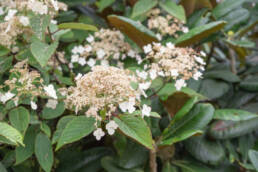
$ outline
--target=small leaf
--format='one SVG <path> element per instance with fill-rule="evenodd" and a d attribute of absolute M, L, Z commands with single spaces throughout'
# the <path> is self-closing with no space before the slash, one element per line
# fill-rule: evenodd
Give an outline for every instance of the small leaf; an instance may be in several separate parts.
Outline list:
<path fill-rule="evenodd" d="M 122 16 L 110 15 L 109 17 L 108 15 L 108 20 L 114 27 L 118 29 L 124 33 L 130 38 L 141 48 L 145 45 L 146 45 L 153 42 L 158 42 L 158 41 L 154 33 L 148 29 L 143 25 L 140 23 L 130 19 Z"/>
<path fill-rule="evenodd" d="M 120 114 L 119 118 L 114 118 L 115 121 L 118 125 L 120 130 L 127 136 L 135 140 L 143 145 L 149 149 L 153 149 L 153 142 L 151 132 L 146 123 L 140 116 L 124 115 L 125 114 L 121 115 Z"/>
<path fill-rule="evenodd" d="M 98 0 L 100 1 L 96 1 L 96 3 L 95 3 L 98 8 L 98 11 L 101 12 L 106 8 L 113 4 L 115 1 L 116 0 Z"/>
<path fill-rule="evenodd" d="M 214 115 L 214 119 L 225 120 L 238 121 L 242 121 L 251 119 L 256 118 L 258 117 L 258 115 L 242 110 L 234 109 L 219 109 L 217 110 L 216 110 Z"/>
<path fill-rule="evenodd" d="M 9 119 L 12 125 L 13 126 L 18 130 L 24 135 L 26 131 L 30 121 L 30 116 L 29 112 L 26 108 L 22 107 L 19 107 L 14 109 L 9 112 Z"/>
<path fill-rule="evenodd" d="M 250 160 L 254 167 L 255 167 L 256 171 L 258 171 L 258 151 L 254 150 L 252 150 L 252 149 L 248 151 L 248 153 Z"/>
<path fill-rule="evenodd" d="M 207 38 L 210 35 L 218 31 L 224 27 L 226 23 L 225 21 L 216 21 L 200 26 L 196 27 L 192 29 L 188 32 L 184 34 L 177 39 L 175 43 L 178 46 L 188 46 L 197 43 L 203 39 L 203 38 Z"/>
<path fill-rule="evenodd" d="M 61 29 L 75 29 L 79 30 L 94 31 L 98 31 L 98 30 L 95 26 L 87 24 L 81 23 L 74 23 L 70 22 L 72 23 L 63 23 L 58 25 L 58 28 Z"/>
<path fill-rule="evenodd" d="M 16 162 L 15 165 L 17 165 L 23 162 L 29 158 L 30 157 L 31 157 L 34 152 L 34 147 L 36 135 L 36 128 L 31 126 L 32 127 L 29 127 L 24 138 L 24 147 L 20 146 L 15 149 L 16 158 Z"/>
<path fill-rule="evenodd" d="M 158 0 L 138 0 L 134 6 L 133 9 L 132 14 L 132 18 L 138 17 L 139 16 L 147 12 L 151 9 L 156 6 L 158 2 L 156 1 Z"/>
<path fill-rule="evenodd" d="M 182 5 L 178 5 L 174 2 L 170 0 L 165 0 L 164 2 L 162 1 L 159 2 L 159 5 L 166 11 L 173 16 L 180 20 L 184 23 L 186 23 L 186 20 L 185 11 Z"/>
<path fill-rule="evenodd" d="M 78 116 L 73 119 L 74 120 L 69 121 L 65 128 L 64 129 L 59 139 L 57 144 L 56 151 L 65 145 L 79 140 L 84 137 L 90 134 L 95 128 L 95 119 L 93 118 L 89 118 L 85 116 Z"/>
<path fill-rule="evenodd" d="M 0 136 L 2 136 L 14 143 L 17 144 L 19 143 L 20 145 L 24 145 L 23 142 L 23 137 L 21 133 L 17 130 L 11 126 L 6 123 L 2 122 L 0 122 Z"/>
<path fill-rule="evenodd" d="M 40 133 L 36 136 L 35 145 L 35 154 L 38 161 L 40 165 L 46 172 L 50 172 L 52 168 L 54 160 L 54 157 L 52 148 L 51 143 L 49 139 L 45 134 L 41 133 Z"/>
<path fill-rule="evenodd" d="M 215 71 L 209 71 L 205 73 L 204 77 L 207 78 L 218 79 L 222 79 L 222 80 L 234 83 L 236 82 L 240 82 L 240 78 L 236 75 L 230 71 L 226 70 L 215 70 L 217 71 L 213 70 Z"/>
<path fill-rule="evenodd" d="M 42 122 L 40 126 L 40 130 L 50 138 L 51 136 L 51 130 L 49 126 L 44 122 Z"/>
<path fill-rule="evenodd" d="M 44 119 L 53 119 L 58 117 L 62 115 L 65 110 L 65 106 L 64 102 L 59 102 L 56 107 L 55 109 L 49 108 L 45 106 L 43 109 L 41 116 Z"/>
<path fill-rule="evenodd" d="M 48 61 L 54 53 L 55 52 L 57 47 L 58 47 L 58 43 L 57 41 L 53 43 L 50 45 L 43 43 L 39 41 L 36 41 L 32 43 L 30 49 L 31 47 L 31 51 L 33 55 L 39 64 L 43 67 L 45 67 L 46 66 Z"/>

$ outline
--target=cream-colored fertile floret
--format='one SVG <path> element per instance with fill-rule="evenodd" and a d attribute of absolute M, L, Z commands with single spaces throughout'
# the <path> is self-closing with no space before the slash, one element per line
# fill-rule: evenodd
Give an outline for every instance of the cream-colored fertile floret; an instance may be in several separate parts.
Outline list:
<path fill-rule="evenodd" d="M 70 108 L 75 107 L 76 111 L 82 110 L 84 108 L 90 108 L 86 112 L 86 116 L 94 116 L 95 118 L 100 120 L 98 113 L 101 110 L 105 110 L 107 116 L 111 116 L 112 112 L 116 111 L 117 107 L 118 107 L 119 103 L 127 101 L 131 98 L 136 99 L 140 93 L 131 88 L 131 82 L 136 80 L 133 76 L 129 75 L 128 71 L 127 71 L 114 67 L 95 66 L 97 67 L 92 68 L 92 72 L 87 73 L 76 81 L 76 87 L 71 87 L 68 89 L 68 93 L 66 101 L 66 105 Z"/>

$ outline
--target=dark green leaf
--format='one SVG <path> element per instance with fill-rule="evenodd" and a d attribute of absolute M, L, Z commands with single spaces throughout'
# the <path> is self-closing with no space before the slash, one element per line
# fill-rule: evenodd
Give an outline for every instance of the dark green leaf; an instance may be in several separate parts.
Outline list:
<path fill-rule="evenodd" d="M 64 102 L 59 102 L 56 107 L 55 109 L 50 108 L 46 107 L 45 106 L 42 112 L 41 117 L 44 119 L 53 119 L 58 117 L 62 115 L 65 110 L 65 106 Z"/>
<path fill-rule="evenodd" d="M 258 77 L 253 77 L 248 79 L 247 79 L 241 82 L 240 84 L 240 88 L 241 88 L 248 91 L 258 91 Z"/>
<path fill-rule="evenodd" d="M 11 68 L 12 66 L 13 56 L 8 56 L 10 57 L 0 57 L 0 74 L 4 73 L 5 72 Z"/>
<path fill-rule="evenodd" d="M 205 73 L 204 77 L 206 78 L 217 79 L 222 79 L 222 80 L 234 83 L 235 82 L 240 82 L 240 78 L 236 75 L 231 72 L 232 71 L 224 70 L 215 70 L 217 71 L 213 70 L 215 71 L 210 71 Z"/>
<path fill-rule="evenodd" d="M 26 108 L 22 107 L 17 107 L 19 108 L 16 108 L 10 111 L 9 115 L 9 119 L 12 125 L 13 126 L 18 130 L 24 135 L 26 131 L 30 121 L 30 116 L 29 112 Z"/>
<path fill-rule="evenodd" d="M 255 168 L 257 172 L 258 170 L 258 151 L 254 150 L 249 150 L 248 154 L 251 162 L 252 162 L 252 163 Z"/>
<path fill-rule="evenodd" d="M 7 55 L 10 51 L 9 49 L 1 45 L 0 46 L 0 57 L 3 56 Z"/>
<path fill-rule="evenodd" d="M 258 115 L 245 111 L 241 110 L 233 109 L 219 109 L 215 111 L 214 115 L 214 119 L 224 120 L 239 121 L 247 120 L 251 119 L 256 118 L 258 117 Z"/>

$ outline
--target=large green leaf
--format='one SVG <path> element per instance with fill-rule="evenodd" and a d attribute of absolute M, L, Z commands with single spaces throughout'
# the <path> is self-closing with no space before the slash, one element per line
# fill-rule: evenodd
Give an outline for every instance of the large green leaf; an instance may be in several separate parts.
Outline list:
<path fill-rule="evenodd" d="M 240 78 L 236 75 L 230 71 L 228 70 L 215 70 L 213 71 L 209 71 L 205 73 L 204 77 L 207 78 L 218 79 L 222 79 L 222 80 L 234 83 L 235 82 L 240 82 Z"/>
<path fill-rule="evenodd" d="M 170 14 L 180 20 L 184 23 L 186 23 L 186 20 L 185 11 L 182 5 L 178 5 L 174 2 L 170 0 L 166 0 L 164 1 L 160 1 L 159 4 L 161 7 L 162 8 Z"/>
<path fill-rule="evenodd" d="M 138 46 L 142 48 L 145 45 L 154 42 L 158 42 L 158 41 L 154 33 L 148 29 L 143 25 L 140 23 L 130 19 L 122 16 L 111 15 L 109 16 L 108 17 L 108 21 L 116 28 L 120 30 L 124 33 L 135 42 Z"/>
<path fill-rule="evenodd" d="M 256 118 L 258 117 L 258 115 L 242 110 L 234 109 L 219 109 L 215 111 L 214 115 L 214 119 L 225 120 L 238 121 L 242 121 L 251 119 Z"/>
<path fill-rule="evenodd" d="M 202 136 L 196 136 L 198 137 L 193 137 L 185 141 L 185 146 L 188 151 L 197 159 L 206 164 L 217 165 L 221 163 L 225 158 L 225 153 L 223 148 L 218 142 L 214 141 L 210 141 L 206 139 Z"/>
<path fill-rule="evenodd" d="M 76 29 L 80 30 L 93 31 L 98 31 L 98 30 L 95 26 L 87 24 L 81 23 L 62 23 L 58 25 L 58 28 L 61 29 Z"/>
<path fill-rule="evenodd" d="M 248 91 L 253 91 L 257 92 L 258 90 L 258 77 L 252 77 L 250 78 L 249 78 L 245 80 L 240 83 L 240 88 L 241 88 Z"/>
<path fill-rule="evenodd" d="M 14 143 L 17 144 L 24 145 L 23 142 L 23 137 L 21 133 L 17 130 L 11 126 L 6 123 L 2 122 L 0 122 L 0 136 L 2 136 Z"/>
<path fill-rule="evenodd" d="M 207 38 L 210 35 L 218 31 L 224 27 L 226 23 L 225 21 L 216 21 L 200 26 L 196 27 L 192 29 L 188 32 L 179 37 L 175 42 L 177 46 L 188 46 L 197 43 L 203 39 L 203 38 Z"/>
<path fill-rule="evenodd" d="M 70 116 L 65 116 L 60 119 L 57 124 L 56 130 L 53 135 L 52 142 L 52 144 L 55 144 L 57 142 L 61 135 L 68 122 L 75 118 L 75 116 L 69 115 Z"/>
<path fill-rule="evenodd" d="M 48 15 L 38 15 L 36 16 L 32 16 L 34 17 L 30 18 L 30 25 L 35 34 L 40 40 L 44 41 L 45 37 L 45 34 L 46 30 L 50 23 L 51 19 L 52 18 Z"/>
<path fill-rule="evenodd" d="M 151 132 L 144 119 L 139 116 L 125 115 L 121 115 L 118 117 L 114 118 L 115 121 L 118 125 L 120 130 L 127 136 L 135 140 L 149 149 L 154 149 L 153 144 L 153 142 Z"/>
<path fill-rule="evenodd" d="M 53 43 L 50 45 L 47 44 L 39 41 L 36 41 L 32 43 L 30 48 L 33 55 L 39 64 L 43 67 L 45 67 L 46 66 L 48 61 L 55 52 L 57 47 L 58 47 L 58 43 L 57 41 Z"/>
<path fill-rule="evenodd" d="M 164 131 L 162 135 L 161 145 L 170 145 L 176 142 L 181 141 L 188 138 L 189 137 L 198 133 L 201 133 L 201 129 L 202 129 L 212 120 L 214 112 L 214 109 L 212 105 L 208 104 L 197 104 L 190 112 L 175 123 L 172 122 Z"/>
<path fill-rule="evenodd" d="M 86 136 L 90 134 L 95 128 L 95 119 L 90 117 L 91 118 L 89 118 L 85 116 L 77 116 L 77 117 L 70 121 L 68 123 L 65 127 L 58 141 L 57 145 L 56 150 L 60 149 L 61 147 L 67 144 L 77 141 Z"/>
<path fill-rule="evenodd" d="M 13 127 L 14 127 L 18 130 L 24 135 L 26 131 L 30 121 L 30 116 L 29 112 L 26 108 L 22 107 L 19 107 L 14 109 L 9 112 L 9 119 Z"/>
<path fill-rule="evenodd" d="M 24 138 L 24 147 L 20 146 L 15 149 L 16 161 L 15 165 L 16 164 L 17 165 L 23 162 L 29 158 L 30 157 L 31 157 L 34 152 L 34 147 L 36 135 L 37 134 L 36 131 L 37 131 L 35 127 L 31 126 L 32 127 L 29 127 Z"/>
<path fill-rule="evenodd" d="M 251 162 L 255 168 L 257 172 L 258 170 L 258 151 L 254 150 L 249 150 L 248 154 Z"/>
<path fill-rule="evenodd" d="M 45 106 L 42 112 L 41 117 L 44 119 L 51 119 L 56 118 L 63 114 L 63 113 L 65 110 L 65 106 L 64 102 L 59 102 L 56 107 L 55 109 L 50 108 L 46 107 Z"/>
<path fill-rule="evenodd" d="M 244 135 L 253 131 L 258 128 L 258 118 L 253 118 L 248 120 L 242 121 L 224 121 L 220 120 L 213 123 L 210 128 L 209 131 L 209 135 L 217 139 L 228 139 L 238 137 Z"/>
<path fill-rule="evenodd" d="M 40 165 L 46 172 L 50 172 L 52 168 L 54 161 L 54 156 L 50 140 L 49 139 L 45 134 L 41 133 L 40 133 L 36 136 L 35 145 L 35 154 L 38 161 Z"/>
<path fill-rule="evenodd" d="M 238 1 L 232 0 L 225 0 L 220 3 L 213 9 L 212 13 L 215 18 L 219 18 L 225 15 L 231 11 L 239 7 L 245 0 L 236 0 Z"/>
<path fill-rule="evenodd" d="M 132 14 L 132 18 L 138 17 L 139 16 L 147 12 L 152 8 L 156 6 L 158 2 L 156 1 L 158 0 L 138 0 L 134 6 L 133 9 Z"/>
<path fill-rule="evenodd" d="M 4 73 L 5 72 L 11 68 L 12 66 L 13 56 L 8 56 L 10 57 L 0 57 L 0 74 Z"/>

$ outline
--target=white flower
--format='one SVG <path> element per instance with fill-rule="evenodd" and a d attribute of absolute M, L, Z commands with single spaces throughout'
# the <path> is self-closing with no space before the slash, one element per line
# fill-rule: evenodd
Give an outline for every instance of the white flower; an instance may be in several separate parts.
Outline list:
<path fill-rule="evenodd" d="M 75 54 L 71 56 L 71 62 L 74 63 L 79 61 L 79 55 L 77 54 Z"/>
<path fill-rule="evenodd" d="M 152 50 L 152 45 L 150 44 L 145 45 L 147 46 L 143 46 L 144 53 L 147 54 L 151 52 Z"/>
<path fill-rule="evenodd" d="M 111 120 L 111 122 L 110 120 L 108 124 L 106 124 L 106 128 L 108 132 L 109 135 L 113 135 L 115 132 L 115 131 L 118 127 L 118 125 L 114 122 L 116 121 Z"/>
<path fill-rule="evenodd" d="M 53 24 L 57 24 L 57 20 L 53 20 L 52 18 L 51 23 Z"/>
<path fill-rule="evenodd" d="M 32 109 L 35 110 L 37 109 L 37 104 L 35 102 L 31 101 L 30 104 Z"/>
<path fill-rule="evenodd" d="M 13 52 L 11 53 L 17 53 L 19 51 L 19 47 L 15 46 L 16 47 L 13 47 L 11 51 Z"/>
<path fill-rule="evenodd" d="M 46 93 L 49 97 L 51 97 L 55 99 L 57 99 L 56 91 L 55 90 L 53 85 L 51 84 L 47 86 L 44 86 L 44 89 Z"/>
<path fill-rule="evenodd" d="M 109 65 L 109 61 L 107 60 L 101 60 L 101 66 L 103 66 L 108 67 Z"/>
<path fill-rule="evenodd" d="M 150 77 L 153 81 L 157 76 L 157 71 L 153 69 L 149 71 Z"/>
<path fill-rule="evenodd" d="M 98 59 L 103 59 L 103 58 L 105 55 L 106 54 L 104 50 L 102 49 L 98 49 L 100 50 L 97 50 L 96 54 Z"/>
<path fill-rule="evenodd" d="M 73 65 L 73 64 L 74 63 L 69 63 L 68 66 L 71 70 L 74 66 Z"/>
<path fill-rule="evenodd" d="M 94 37 L 91 35 L 90 35 L 85 39 L 90 43 L 94 41 Z"/>
<path fill-rule="evenodd" d="M 145 80 L 147 79 L 148 73 L 144 71 L 142 71 L 136 70 L 136 72 L 137 76 Z"/>
<path fill-rule="evenodd" d="M 164 77 L 165 77 L 165 75 L 163 71 L 161 71 L 157 73 L 159 74 L 157 75 Z"/>
<path fill-rule="evenodd" d="M 113 55 L 113 59 L 118 60 L 120 56 L 120 53 L 118 52 Z"/>
<path fill-rule="evenodd" d="M 190 31 L 189 30 L 187 27 L 183 27 L 182 30 L 182 32 L 186 33 Z"/>
<path fill-rule="evenodd" d="M 16 95 L 10 92 L 6 92 L 8 93 L 2 94 L 0 92 L 0 101 L 5 104 L 8 100 L 12 99 L 12 98 Z"/>
<path fill-rule="evenodd" d="M 58 1 L 52 0 L 51 1 L 51 2 L 56 12 L 57 11 L 59 10 L 58 4 Z"/>
<path fill-rule="evenodd" d="M 157 33 L 156 36 L 159 41 L 163 40 L 162 39 L 162 38 L 161 34 Z"/>
<path fill-rule="evenodd" d="M 181 88 L 186 86 L 185 80 L 181 79 L 180 79 L 178 80 L 177 80 L 175 84 L 176 90 L 179 90 L 177 91 L 181 90 Z"/>
<path fill-rule="evenodd" d="M 203 56 L 206 56 L 206 53 L 203 51 L 202 51 L 199 53 Z"/>
<path fill-rule="evenodd" d="M 8 13 L 5 17 L 4 20 L 7 21 L 11 20 L 15 15 L 18 11 L 15 9 L 10 9 L 9 8 Z"/>
<path fill-rule="evenodd" d="M 199 63 L 203 65 L 205 65 L 206 64 L 203 59 L 197 56 L 195 56 L 195 60 Z"/>
<path fill-rule="evenodd" d="M 83 57 L 79 58 L 78 63 L 82 66 L 83 66 L 87 63 L 86 62 L 85 58 L 81 58 Z"/>
<path fill-rule="evenodd" d="M 24 26 L 28 26 L 30 23 L 29 18 L 25 16 L 20 16 L 19 18 L 19 22 Z"/>
<path fill-rule="evenodd" d="M 133 113 L 135 110 L 135 106 L 134 108 L 135 102 L 135 98 L 130 97 L 129 100 L 130 101 L 123 102 L 119 104 L 119 108 L 123 111 L 121 112 L 127 112 L 128 110 L 129 113 Z"/>
<path fill-rule="evenodd" d="M 100 140 L 105 134 L 101 128 L 97 128 L 93 133 L 93 134 L 96 138 L 96 140 Z"/>
<path fill-rule="evenodd" d="M 146 116 L 150 116 L 151 108 L 152 107 L 150 107 L 145 104 L 143 106 L 142 113 L 142 117 Z"/>
<path fill-rule="evenodd" d="M 77 80 L 81 78 L 82 76 L 81 72 L 80 74 L 79 72 L 75 78 L 75 80 Z"/>
<path fill-rule="evenodd" d="M 128 50 L 130 51 L 126 54 L 131 57 L 135 57 L 136 54 L 135 51 L 131 50 Z"/>
<path fill-rule="evenodd" d="M 146 90 L 150 87 L 151 83 L 152 82 L 147 82 L 145 83 L 141 83 L 139 84 L 139 88 L 142 90 Z"/>
<path fill-rule="evenodd" d="M 167 44 L 166 42 L 166 46 L 171 49 L 175 48 L 174 44 L 171 43 L 171 42 L 168 42 Z"/>
<path fill-rule="evenodd" d="M 96 60 L 91 58 L 90 58 L 88 62 L 86 63 L 91 67 L 92 67 L 96 64 Z"/>
<path fill-rule="evenodd" d="M 81 54 L 85 51 L 85 49 L 81 44 L 80 46 L 76 46 L 72 49 L 72 53 L 74 54 L 78 54 L 76 53 Z"/>
<path fill-rule="evenodd" d="M 201 79 L 202 73 L 198 71 L 195 73 L 194 72 L 193 79 L 198 80 L 200 77 Z"/>
<path fill-rule="evenodd" d="M 92 51 L 92 47 L 89 45 L 88 44 L 85 48 L 86 53 L 87 52 L 91 52 Z"/>
<path fill-rule="evenodd" d="M 0 16 L 4 14 L 3 7 L 0 7 Z"/>
<path fill-rule="evenodd" d="M 179 75 L 178 70 L 177 69 L 173 69 L 170 71 L 171 75 L 171 76 L 176 77 Z"/>
<path fill-rule="evenodd" d="M 54 99 L 48 99 L 48 101 L 46 105 L 47 108 L 56 109 L 56 107 L 58 103 L 58 101 Z"/>
<path fill-rule="evenodd" d="M 46 5 L 43 4 L 45 3 L 38 1 L 30 0 L 29 5 L 28 3 L 28 8 L 32 10 L 33 12 L 43 15 L 48 13 L 48 6 Z"/>

